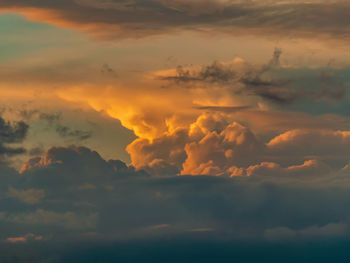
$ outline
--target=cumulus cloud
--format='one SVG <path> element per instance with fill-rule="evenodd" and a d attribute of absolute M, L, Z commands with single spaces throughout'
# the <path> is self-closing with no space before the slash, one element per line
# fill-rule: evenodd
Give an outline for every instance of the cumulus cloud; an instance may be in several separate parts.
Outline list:
<path fill-rule="evenodd" d="M 76 28 L 85 32 L 92 33 L 96 36 L 105 38 L 128 37 L 142 37 L 154 34 L 162 34 L 182 30 L 188 30 L 216 32 L 228 32 L 238 34 L 262 34 L 282 36 L 313 36 L 328 37 L 341 36 L 346 42 L 349 37 L 349 32 L 346 24 L 349 7 L 348 3 L 340 0 L 328 1 L 323 0 L 310 2 L 302 0 L 294 1 L 242 1 L 234 0 L 230 1 L 208 0 L 175 1 L 155 0 L 150 1 L 130 0 L 126 1 L 114 0 L 97 1 L 93 0 L 65 1 L 15 1 L 6 0 L 1 3 L 2 12 L 16 12 L 24 14 L 32 19 L 67 27 Z"/>
<path fill-rule="evenodd" d="M 325 175 L 330 174 L 333 170 L 342 168 L 350 159 L 347 142 L 348 130 L 331 130 L 325 127 L 319 127 L 289 130 L 280 133 L 275 130 L 273 134 L 266 137 L 255 134 L 252 130 L 228 117 L 225 113 L 206 112 L 202 114 L 198 119 L 186 128 L 177 129 L 153 140 L 137 139 L 127 147 L 133 164 L 137 168 L 147 170 L 150 174 L 163 176 L 180 174 L 185 175 L 248 176 L 256 175 L 304 177 Z"/>
<path fill-rule="evenodd" d="M 213 174 L 213 170 L 209 171 L 212 167 L 219 170 L 216 174 L 223 174 L 226 168 L 232 165 L 246 165 L 254 161 L 254 156 L 257 156 L 264 146 L 254 135 L 249 129 L 235 122 L 231 123 L 220 114 L 202 114 L 189 127 L 177 129 L 153 140 L 143 139 L 137 139 L 126 148 L 131 157 L 133 165 L 138 168 L 142 168 L 161 175 L 170 174 L 177 174 L 181 171 L 182 174 L 206 174 L 205 171 L 209 174 Z"/>
<path fill-rule="evenodd" d="M 232 123 L 225 128 L 221 133 L 211 132 L 207 134 L 198 142 L 193 142 L 186 145 L 185 149 L 187 156 L 187 158 L 183 165 L 183 169 L 182 174 L 190 174 L 194 175 L 199 174 L 224 174 L 227 168 L 231 165 L 245 166 L 255 162 L 256 156 L 263 150 L 263 145 L 258 141 L 250 130 L 236 123 Z"/>
<path fill-rule="evenodd" d="M 92 151 L 85 147 L 76 147 L 72 146 L 67 148 L 63 147 L 53 147 L 47 150 L 42 157 L 36 157 L 28 159 L 23 165 L 20 170 L 20 173 L 26 175 L 26 174 L 31 175 L 23 180 L 30 180 L 35 184 L 41 184 L 45 186 L 50 186 L 53 181 L 61 182 L 56 186 L 64 187 L 64 183 L 70 184 L 89 183 L 96 183 L 99 181 L 95 174 L 100 174 L 100 178 L 108 178 L 112 179 L 118 176 L 133 174 L 138 174 L 132 166 L 128 167 L 125 163 L 115 160 L 105 161 L 96 151 Z M 73 175 L 76 173 L 84 177 L 83 178 L 79 178 Z M 142 170 L 139 174 L 143 174 Z"/>
<path fill-rule="evenodd" d="M 349 153 L 348 148 L 350 135 L 349 131 L 322 129 L 314 129 L 310 130 L 306 129 L 297 129 L 288 131 L 277 136 L 268 142 L 267 147 L 269 153 L 281 156 L 289 156 L 290 160 L 301 158 L 306 158 L 309 156 L 318 156 L 327 159 L 336 159 L 345 161 L 349 159 Z"/>

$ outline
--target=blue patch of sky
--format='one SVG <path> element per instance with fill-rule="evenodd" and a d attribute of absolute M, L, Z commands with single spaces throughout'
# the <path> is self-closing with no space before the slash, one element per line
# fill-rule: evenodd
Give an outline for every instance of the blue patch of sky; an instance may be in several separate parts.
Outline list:
<path fill-rule="evenodd" d="M 75 31 L 56 27 L 48 24 L 37 22 L 33 22 L 20 15 L 14 14 L 4 14 L 0 16 L 0 58 L 1 62 L 8 60 L 19 58 L 22 56 L 45 49 L 57 47 L 61 48 L 65 46 L 78 45 L 84 43 L 85 39 L 85 36 Z"/>

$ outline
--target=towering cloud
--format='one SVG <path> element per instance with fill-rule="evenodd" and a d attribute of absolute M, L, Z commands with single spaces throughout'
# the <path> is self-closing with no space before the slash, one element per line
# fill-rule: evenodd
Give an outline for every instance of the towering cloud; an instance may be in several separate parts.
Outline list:
<path fill-rule="evenodd" d="M 2 37 L 0 65 L 0 262 L 52 262 L 214 262 L 271 262 L 336 261 L 341 254 L 328 252 L 327 245 L 342 244 L 348 248 L 350 237 L 350 142 L 349 93 L 350 73 L 348 44 L 350 39 L 349 20 L 350 4 L 343 0 L 0 0 L 0 33 Z M 319 242 L 323 246 L 309 257 L 308 252 Z M 321 256 L 326 252 L 333 255 L 328 258 Z M 154 243 L 156 252 L 150 252 Z"/>

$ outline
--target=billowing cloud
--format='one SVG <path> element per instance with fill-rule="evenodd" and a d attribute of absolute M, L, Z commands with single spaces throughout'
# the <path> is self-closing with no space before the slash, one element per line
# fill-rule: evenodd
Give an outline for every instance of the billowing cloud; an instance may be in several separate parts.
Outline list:
<path fill-rule="evenodd" d="M 175 261 L 214 262 L 220 261 L 259 262 L 269 246 L 276 248 L 267 258 L 271 260 L 286 247 L 293 247 L 293 253 L 287 253 L 277 262 L 298 262 L 307 257 L 293 258 L 301 250 L 299 245 L 327 241 L 348 243 L 350 219 L 349 203 L 350 195 L 350 123 L 348 102 L 349 70 L 347 51 L 340 49 L 331 62 L 335 45 L 322 46 L 326 43 L 349 43 L 349 3 L 341 0 L 276 0 L 51 0 L 2 0 L 0 4 L 0 13 L 20 13 L 29 19 L 83 32 L 101 40 L 129 40 L 120 42 L 90 41 L 80 34 L 39 23 L 30 23 L 17 15 L 1 16 L 3 20 L 24 24 L 36 32 L 35 41 L 17 46 L 19 33 L 8 36 L 0 74 L 1 111 L 0 124 L 0 262 L 98 262 L 102 261 L 125 262 L 149 261 L 133 243 L 138 242 L 147 251 L 151 242 L 158 242 L 155 254 L 150 253 L 153 262 Z M 155 40 L 132 40 L 156 35 L 168 36 Z M 276 43 L 284 49 L 275 48 L 272 57 L 262 52 L 274 47 Z M 201 46 L 204 37 L 222 36 L 222 43 L 216 37 Z M 195 261 L 185 255 L 187 250 L 196 251 Z M 222 253 L 205 254 L 214 247 L 215 252 L 230 251 L 228 258 Z M 128 252 L 138 258 L 134 260 L 122 260 Z M 169 246 L 176 250 L 175 256 L 168 255 Z M 107 248 L 97 256 L 93 254 L 101 247 Z M 259 252 L 254 246 L 261 243 L 265 246 Z M 320 62 L 314 53 L 324 53 Z M 18 32 L 10 25 L 3 30 Z M 36 257 L 37 250 L 48 256 Z M 69 36 L 62 42 L 56 40 L 62 36 Z M 43 32 L 49 41 L 41 41 Z M 80 247 L 89 247 L 81 253 Z"/>
<path fill-rule="evenodd" d="M 267 144 L 268 150 L 271 154 L 282 156 L 287 156 L 291 160 L 297 158 L 306 158 L 309 156 L 318 156 L 327 159 L 336 159 L 346 161 L 349 159 L 349 141 L 350 135 L 349 131 L 323 129 L 321 130 L 315 130 L 299 129 L 297 130 L 290 130 L 275 137 Z"/>
<path fill-rule="evenodd" d="M 190 174 L 194 175 L 199 174 L 217 174 L 219 175 L 225 171 L 230 165 L 245 166 L 255 162 L 257 155 L 259 155 L 263 148 L 263 144 L 256 139 L 253 133 L 246 128 L 236 123 L 232 123 L 219 133 L 211 132 L 205 135 L 200 141 L 187 144 L 185 148 L 187 158 L 183 165 L 183 174 Z"/>
<path fill-rule="evenodd" d="M 203 114 L 186 129 L 181 128 L 153 140 L 143 139 L 137 139 L 127 147 L 134 167 L 147 170 L 152 175 L 173 175 L 177 174 L 190 175 L 211 175 L 240 176 L 262 175 L 275 176 L 281 175 L 298 176 L 326 175 L 332 172 L 333 166 L 338 169 L 346 164 L 350 159 L 348 148 L 347 138 L 349 131 L 345 129 L 336 131 L 321 127 L 292 129 L 276 133 L 276 127 L 271 138 L 255 134 L 251 129 L 233 120 L 223 113 L 208 113 Z"/>

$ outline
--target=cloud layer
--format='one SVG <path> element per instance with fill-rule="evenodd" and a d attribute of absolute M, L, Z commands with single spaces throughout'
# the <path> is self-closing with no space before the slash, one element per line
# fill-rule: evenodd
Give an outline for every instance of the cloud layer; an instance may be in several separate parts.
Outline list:
<path fill-rule="evenodd" d="M 223 235 L 230 240 L 264 240 L 275 242 L 286 240 L 303 240 L 318 237 L 338 237 L 349 236 L 347 201 L 349 197 L 349 180 L 346 168 L 339 170 L 331 169 L 318 161 L 308 161 L 301 165 L 284 168 L 272 163 L 264 163 L 246 168 L 247 174 L 237 172 L 231 166 L 230 172 L 235 173 L 233 177 L 194 176 L 152 177 L 144 171 L 140 171 L 119 161 L 105 161 L 95 152 L 83 147 L 72 147 L 68 148 L 51 148 L 42 157 L 29 160 L 22 167 L 21 174 L 2 173 L 1 180 L 2 195 L 0 200 L 1 206 L 0 221 L 3 228 L 0 237 L 3 242 L 38 242 L 44 240 L 65 240 L 69 238 L 76 240 L 131 240 L 141 238 L 161 238 L 165 236 L 200 236 L 202 232 L 208 237 L 219 238 Z"/>
<path fill-rule="evenodd" d="M 321 0 L 311 2 L 302 0 L 292 1 L 248 1 L 232 0 L 228 1 L 214 0 L 206 0 L 200 1 L 196 0 L 184 1 L 150 0 L 146 1 L 136 0 L 121 1 L 117 0 L 111 0 L 97 1 L 93 0 L 37 1 L 14 1 L 5 0 L 0 3 L 1 12 L 16 12 L 24 14 L 32 19 L 62 26 L 76 28 L 102 38 L 135 37 L 142 37 L 154 34 L 162 34 L 184 30 L 192 30 L 200 32 L 215 32 L 219 31 L 233 34 L 262 34 L 291 37 L 312 36 L 316 35 L 329 38 L 340 37 L 345 41 L 349 40 L 348 16 L 349 6 L 348 2 L 340 0 L 327 1 Z"/>

